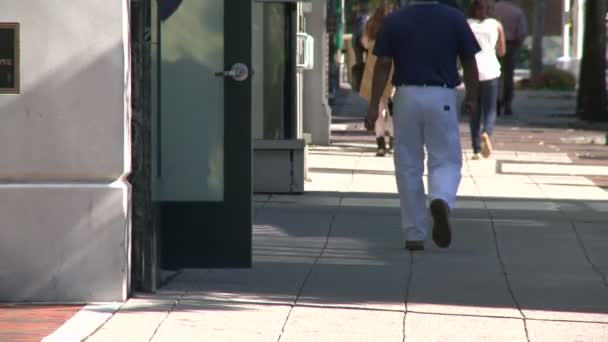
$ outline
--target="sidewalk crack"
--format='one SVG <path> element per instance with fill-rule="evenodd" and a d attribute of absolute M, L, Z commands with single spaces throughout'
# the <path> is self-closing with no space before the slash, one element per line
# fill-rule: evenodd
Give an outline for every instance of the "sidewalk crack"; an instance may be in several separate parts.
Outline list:
<path fill-rule="evenodd" d="M 578 229 L 574 220 L 569 217 L 562 207 L 558 205 L 557 207 L 560 214 L 567 220 L 571 227 L 571 228 L 575 235 L 578 244 L 587 262 L 593 270 L 601 279 L 603 286 L 608 288 L 608 278 L 593 261 Z M 530 178 L 530 179 L 539 189 L 545 196 L 546 198 L 550 198 L 548 194 L 542 188 L 539 183 Z"/>
<path fill-rule="evenodd" d="M 119 312 L 124 305 L 124 304 L 125 303 L 121 304 L 120 305 L 106 320 L 87 336 L 83 339 L 82 338 L 82 342 L 84 342 L 91 338 L 92 337 L 98 332 L 103 329 L 104 326 Z"/>
<path fill-rule="evenodd" d="M 286 327 L 289 320 L 295 307 L 296 307 L 305 287 L 315 267 L 318 263 L 325 251 L 328 245 L 331 235 L 333 231 L 335 221 L 338 214 L 343 204 L 344 196 L 345 195 L 341 195 L 338 207 L 334 212 L 331 217 L 328 231 L 325 240 L 324 244 L 320 252 L 316 257 L 314 261 L 311 265 L 307 273 L 299 287 L 295 298 L 293 304 L 291 304 L 286 318 L 282 327 L 281 332 L 276 342 L 280 342 L 285 332 Z"/>
<path fill-rule="evenodd" d="M 361 152 L 356 160 L 355 165 L 354 165 L 352 170 L 351 171 L 351 177 L 350 182 L 345 190 L 348 192 L 350 191 L 350 187 L 354 184 L 356 172 L 359 165 L 362 157 L 363 157 L 363 152 Z"/>
<path fill-rule="evenodd" d="M 157 326 L 154 331 L 152 335 L 148 341 L 149 342 L 153 341 L 163 323 L 167 320 L 170 314 L 174 311 L 177 306 L 183 299 L 186 295 L 188 293 L 184 293 L 177 299 L 176 299 L 171 307 L 167 312 L 165 316 Z"/>
<path fill-rule="evenodd" d="M 521 315 L 521 319 L 523 323 L 526 340 L 529 342 L 531 341 L 528 326 L 528 321 L 519 301 L 516 296 L 512 285 L 506 270 L 506 265 L 503 259 L 498 241 L 498 235 L 495 222 L 495 218 L 487 204 L 484 196 L 482 196 L 484 207 L 488 214 L 491 226 L 493 237 L 496 254 L 501 268 L 501 272 L 504 278 L 506 286 L 513 303 Z M 472 179 L 480 194 L 481 194 L 481 189 L 479 185 L 476 181 L 475 177 L 472 177 Z"/>
<path fill-rule="evenodd" d="M 413 281 L 414 271 L 414 253 L 410 251 L 410 257 L 409 270 L 406 282 L 405 295 L 404 310 L 405 308 L 403 319 L 403 337 L 402 342 L 404 342 L 407 340 L 406 325 L 407 315 L 409 311 L 408 305 L 411 291 L 411 286 Z"/>
<path fill-rule="evenodd" d="M 601 279 L 604 287 L 608 287 L 608 279 L 604 273 L 600 269 L 593 261 L 586 246 L 585 245 L 581 235 L 576 226 L 575 222 L 567 217 L 560 207 L 560 212 L 567 218 L 574 233 L 576 237 L 578 243 L 587 261 L 591 266 L 592 268 L 598 275 Z"/>
<path fill-rule="evenodd" d="M 498 260 L 500 264 L 501 269 L 501 273 L 503 274 L 508 291 L 511 297 L 513 302 L 521 315 L 524 327 L 527 342 L 531 342 L 528 327 L 528 321 L 519 301 L 516 296 L 512 285 L 506 270 L 506 266 L 502 257 L 498 241 L 498 236 L 493 215 L 490 211 L 488 211 L 490 218 L 491 225 L 494 239 L 495 248 Z M 485 200 L 484 203 L 485 206 Z"/>

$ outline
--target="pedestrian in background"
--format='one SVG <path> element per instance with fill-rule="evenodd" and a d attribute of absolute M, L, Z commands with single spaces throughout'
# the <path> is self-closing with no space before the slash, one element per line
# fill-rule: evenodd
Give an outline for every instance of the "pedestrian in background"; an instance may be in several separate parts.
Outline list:
<path fill-rule="evenodd" d="M 518 54 L 523 43 L 528 34 L 528 29 L 527 20 L 524 11 L 516 4 L 509 0 L 496 0 L 494 7 L 495 15 L 503 26 L 506 40 L 506 54 L 499 60 L 502 68 L 501 90 L 497 104 L 498 116 L 502 113 L 509 115 L 513 115 L 512 104 L 514 96 L 514 72 Z"/>
<path fill-rule="evenodd" d="M 451 6 L 455 8 L 463 10 L 462 9 L 462 0 L 436 0 L 439 2 L 446 5 Z M 406 6 L 412 3 L 416 2 L 416 0 L 400 0 L 401 6 Z"/>
<path fill-rule="evenodd" d="M 451 245 L 452 235 L 449 217 L 451 209 L 455 207 L 456 195 L 461 179 L 462 158 L 455 88 L 461 83 L 457 68 L 458 57 L 463 65 L 466 92 L 463 108 L 470 113 L 476 112 L 478 96 L 478 75 L 475 57 L 480 48 L 462 12 L 437 1 L 418 1 L 411 2 L 407 6 L 394 12 L 385 18 L 374 48 L 374 54 L 378 57 L 374 70 L 371 99 L 365 124 L 368 130 L 374 129 L 380 101 L 393 64 L 394 68 L 393 84 L 397 89 L 394 97 L 395 147 L 394 159 L 401 207 L 401 224 L 405 237 L 405 248 L 411 251 L 423 250 L 429 227 L 429 217 L 427 209 L 427 198 L 433 222 L 432 227 L 432 239 L 441 249 Z M 423 179 L 425 147 L 428 155 L 428 199 L 425 193 Z"/>
<path fill-rule="evenodd" d="M 368 21 L 361 42 L 368 52 L 360 90 L 360 94 L 366 101 L 370 102 L 371 97 L 372 81 L 374 69 L 377 58 L 372 52 L 374 48 L 378 32 L 384 18 L 394 10 L 394 5 L 388 1 L 384 1 L 374 12 Z M 377 156 L 385 156 L 387 152 L 391 152 L 394 144 L 394 131 L 392 113 L 389 106 L 392 102 L 392 97 L 395 89 L 389 80 L 386 84 L 379 103 L 379 117 L 375 124 L 375 129 L 377 148 Z M 388 79 L 392 78 L 392 67 L 391 72 Z M 386 140 L 385 136 L 388 136 L 388 145 Z"/>
<path fill-rule="evenodd" d="M 357 16 L 355 22 L 352 42 L 355 60 L 351 70 L 352 74 L 352 86 L 354 91 L 359 91 L 366 62 L 365 57 L 367 53 L 366 48 L 362 45 L 361 40 L 364 33 L 367 22 L 370 17 L 369 8 L 367 3 L 360 3 Z"/>
<path fill-rule="evenodd" d="M 496 55 L 505 56 L 505 39 L 502 25 L 495 19 L 491 18 L 492 12 L 492 3 L 488 0 L 473 0 L 469 7 L 469 17 L 468 22 L 482 50 L 476 54 L 476 59 L 479 76 L 479 109 L 476 113 L 472 113 L 469 118 L 473 151 L 472 159 L 476 160 L 489 157 L 492 152 L 491 136 L 493 132 L 497 114 L 496 104 L 498 99 L 499 79 L 501 72 L 501 66 Z"/>

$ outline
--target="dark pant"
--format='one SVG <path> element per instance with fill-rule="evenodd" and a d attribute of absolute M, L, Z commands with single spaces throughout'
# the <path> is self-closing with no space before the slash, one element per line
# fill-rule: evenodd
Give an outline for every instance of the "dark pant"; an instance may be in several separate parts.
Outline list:
<path fill-rule="evenodd" d="M 512 102 L 514 95 L 514 74 L 515 66 L 521 43 L 512 41 L 507 41 L 506 48 L 506 55 L 499 59 L 501 66 L 502 77 L 501 78 L 501 90 L 499 95 L 498 104 L 499 108 L 503 108 L 508 111 L 510 111 Z"/>
<path fill-rule="evenodd" d="M 498 96 L 498 78 L 479 82 L 479 109 L 476 113 L 472 113 L 470 119 L 470 125 L 472 145 L 475 154 L 481 152 L 481 141 L 480 137 L 482 132 L 484 132 L 491 136 L 493 132 L 496 119 L 496 104 Z M 483 121 L 483 131 L 481 128 L 482 119 Z"/>
<path fill-rule="evenodd" d="M 357 92 L 359 92 L 365 68 L 365 64 L 364 63 L 360 63 L 352 66 L 352 81 L 351 85 L 353 90 Z"/>

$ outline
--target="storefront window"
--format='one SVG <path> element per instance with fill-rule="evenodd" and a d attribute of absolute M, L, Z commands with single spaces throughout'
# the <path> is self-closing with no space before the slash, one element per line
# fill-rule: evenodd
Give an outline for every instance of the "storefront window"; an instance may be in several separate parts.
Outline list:
<path fill-rule="evenodd" d="M 0 23 L 0 93 L 19 93 L 19 51 L 18 47 L 19 27 L 17 23 Z"/>
<path fill-rule="evenodd" d="M 264 62 L 264 139 L 280 139 L 284 138 L 284 133 L 283 129 L 285 108 L 286 90 L 285 80 L 286 72 L 286 61 L 288 54 L 286 50 L 288 39 L 285 24 L 285 4 L 266 4 L 264 14 L 264 51 L 266 52 Z"/>
<path fill-rule="evenodd" d="M 254 74 L 252 90 L 253 94 L 253 123 L 254 129 L 253 136 L 257 139 L 282 139 L 286 138 L 289 123 L 285 121 L 292 113 L 293 89 L 291 71 L 291 45 L 290 35 L 292 27 L 289 4 L 279 3 L 258 3 L 254 5 L 253 56 Z"/>

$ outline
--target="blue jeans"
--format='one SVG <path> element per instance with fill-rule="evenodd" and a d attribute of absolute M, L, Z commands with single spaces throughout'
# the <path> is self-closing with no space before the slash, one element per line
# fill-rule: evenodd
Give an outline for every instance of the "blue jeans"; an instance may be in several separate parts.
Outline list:
<path fill-rule="evenodd" d="M 478 102 L 479 108 L 477 112 L 470 115 L 470 125 L 472 144 L 474 153 L 479 153 L 481 150 L 481 141 L 480 137 L 482 132 L 484 132 L 491 136 L 493 132 L 497 115 L 496 106 L 498 95 L 498 78 L 479 82 L 479 98 Z M 482 119 L 483 121 L 483 130 L 482 127 Z"/>

